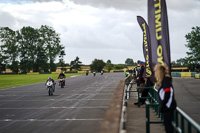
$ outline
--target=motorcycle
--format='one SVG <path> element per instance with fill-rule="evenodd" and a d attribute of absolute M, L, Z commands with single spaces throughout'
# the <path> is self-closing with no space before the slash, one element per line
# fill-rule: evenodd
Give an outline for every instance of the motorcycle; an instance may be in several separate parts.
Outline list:
<path fill-rule="evenodd" d="M 93 76 L 97 75 L 96 74 L 96 72 L 93 72 Z"/>
<path fill-rule="evenodd" d="M 103 75 L 103 71 L 101 71 L 101 75 Z"/>
<path fill-rule="evenodd" d="M 86 76 L 88 76 L 89 72 L 87 70 L 86 72 Z"/>
<path fill-rule="evenodd" d="M 59 81 L 59 87 L 60 85 L 62 89 L 63 87 L 64 89 L 65 83 L 64 84 L 65 80 L 64 78 L 60 78 Z"/>
<path fill-rule="evenodd" d="M 55 87 L 53 90 L 54 85 L 52 81 L 47 81 L 46 85 L 47 87 L 46 88 L 48 91 L 49 96 L 53 95 L 53 94 Z"/>

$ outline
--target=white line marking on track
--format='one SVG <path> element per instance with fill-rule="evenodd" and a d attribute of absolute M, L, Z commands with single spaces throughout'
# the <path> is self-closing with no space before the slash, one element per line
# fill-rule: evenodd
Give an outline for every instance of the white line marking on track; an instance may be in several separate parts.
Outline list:
<path fill-rule="evenodd" d="M 64 106 L 62 107 L 48 107 L 34 108 L 33 107 L 27 108 L 0 108 L 2 110 L 10 110 L 8 109 L 13 110 L 11 109 L 16 110 L 26 110 L 41 109 L 95 109 L 104 108 L 108 108 L 108 106 L 103 106 L 89 107 L 68 107 Z"/>
<path fill-rule="evenodd" d="M 99 118 L 95 119 L 79 119 L 71 118 L 73 119 L 66 118 L 68 119 L 32 119 L 22 120 L 18 120 L 6 119 L 0 120 L 0 121 L 9 122 L 9 121 L 14 122 L 12 121 L 17 122 L 34 122 L 32 121 L 36 122 L 40 122 L 51 121 L 55 121 L 53 122 L 58 121 L 101 121 L 104 119 L 97 119 Z"/>
<path fill-rule="evenodd" d="M 56 100 L 56 101 L 72 101 L 74 100 L 79 101 L 85 100 L 90 101 L 110 101 L 110 99 L 57 99 Z M 18 101 L 18 102 L 22 101 L 31 102 L 41 102 L 41 100 L 32 100 L 33 99 L 29 100 L 0 100 L 0 102 L 10 102 L 14 101 L 14 102 Z M 50 101 L 50 100 L 51 99 L 48 99 L 46 100 L 42 100 L 43 101 Z M 54 100 L 55 100 L 55 99 L 52 99 L 51 100 Z"/>
<path fill-rule="evenodd" d="M 70 76 L 70 78 L 72 78 L 80 76 L 81 75 L 73 75 L 75 76 Z"/>
<path fill-rule="evenodd" d="M 13 121 L 10 119 L 5 119 L 2 121 Z"/>

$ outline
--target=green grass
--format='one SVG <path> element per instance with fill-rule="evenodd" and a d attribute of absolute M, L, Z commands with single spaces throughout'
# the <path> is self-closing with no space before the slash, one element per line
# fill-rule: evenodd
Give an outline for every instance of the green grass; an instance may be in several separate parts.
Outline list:
<path fill-rule="evenodd" d="M 23 74 L 21 75 L 0 75 L 0 89 L 9 88 L 13 87 L 26 85 L 31 84 L 44 82 L 49 78 L 47 77 L 51 77 L 55 80 L 57 80 L 59 74 L 46 74 L 30 75 Z M 73 73 L 71 74 L 65 74 L 67 79 L 68 78 L 71 76 L 75 75 L 79 75 L 81 74 Z"/>

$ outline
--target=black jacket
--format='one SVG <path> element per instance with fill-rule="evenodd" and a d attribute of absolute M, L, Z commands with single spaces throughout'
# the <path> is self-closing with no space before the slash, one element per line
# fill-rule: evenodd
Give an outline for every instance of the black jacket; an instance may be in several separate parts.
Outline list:
<path fill-rule="evenodd" d="M 145 81 L 143 77 L 143 72 L 144 74 L 145 67 L 142 66 L 140 71 L 139 74 L 139 82 L 141 83 L 145 83 Z"/>
<path fill-rule="evenodd" d="M 169 77 L 164 77 L 163 82 L 162 80 L 162 85 L 160 86 L 158 90 L 159 102 L 160 111 L 163 112 L 171 111 L 176 109 L 177 104 L 174 97 L 174 89 L 172 83 L 172 79 Z"/>
<path fill-rule="evenodd" d="M 61 79 L 66 77 L 65 74 L 61 73 L 60 75 L 59 73 L 58 80 L 60 78 Z"/>

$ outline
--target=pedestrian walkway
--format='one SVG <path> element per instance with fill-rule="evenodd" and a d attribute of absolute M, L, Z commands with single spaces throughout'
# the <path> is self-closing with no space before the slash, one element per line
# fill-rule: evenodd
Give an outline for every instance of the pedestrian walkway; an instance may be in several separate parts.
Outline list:
<path fill-rule="evenodd" d="M 127 133 L 146 133 L 146 118 L 145 105 L 143 105 L 139 107 L 133 103 L 137 102 L 137 93 L 135 92 L 131 92 L 130 98 L 127 101 L 128 105 L 127 106 L 126 114 L 127 112 L 126 119 L 126 127 Z M 164 126 L 165 125 L 159 124 L 150 124 L 150 133 L 165 133 Z M 159 120 L 159 119 L 154 112 L 154 111 L 152 108 L 150 111 L 150 120 L 160 121 Z M 136 88 L 136 84 L 134 84 L 131 89 L 134 90 Z"/>

